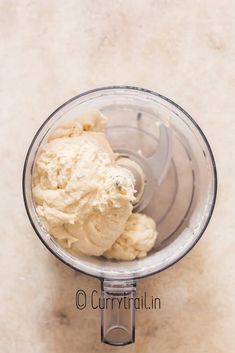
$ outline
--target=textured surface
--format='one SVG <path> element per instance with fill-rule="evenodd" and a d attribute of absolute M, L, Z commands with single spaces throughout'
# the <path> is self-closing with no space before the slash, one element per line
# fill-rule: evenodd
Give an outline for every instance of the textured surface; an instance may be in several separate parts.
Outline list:
<path fill-rule="evenodd" d="M 1 221 L 0 271 L 1 283 L 0 352 L 9 353 L 22 352 L 26 353 L 99 352 L 103 351 L 181 353 L 225 353 L 234 351 L 235 308 L 234 299 L 235 284 L 234 273 L 234 238 L 235 218 L 233 201 L 235 189 L 234 184 L 235 84 L 235 4 L 233 0 L 216 1 L 212 0 L 155 0 L 116 1 L 102 0 L 83 0 L 20 1 L 0 0 L 0 29 L 1 46 L 0 50 L 1 148 L 1 197 L 0 201 Z M 147 287 L 149 294 L 160 296 L 163 308 L 159 311 L 137 311 L 137 344 L 120 349 L 104 346 L 99 341 L 99 312 L 95 310 L 79 311 L 75 309 L 75 293 L 78 288 L 89 290 L 100 287 L 98 281 L 73 271 L 58 261 L 47 251 L 34 234 L 24 211 L 21 192 L 21 179 L 23 159 L 33 135 L 44 120 L 57 106 L 76 94 L 88 89 L 109 84 L 127 84 L 143 86 L 157 91 L 173 99 L 185 108 L 198 122 L 210 140 L 218 166 L 219 188 L 217 203 L 213 218 L 204 236 L 195 248 L 179 263 L 162 274 L 138 281 L 138 292 L 142 295 Z"/>

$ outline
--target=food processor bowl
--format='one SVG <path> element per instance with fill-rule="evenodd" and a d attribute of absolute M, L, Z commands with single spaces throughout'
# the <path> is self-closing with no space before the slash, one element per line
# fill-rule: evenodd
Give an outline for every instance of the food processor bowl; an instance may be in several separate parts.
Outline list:
<path fill-rule="evenodd" d="M 35 231 L 43 242 L 52 253 L 65 263 L 77 270 L 101 279 L 103 296 L 121 294 L 135 296 L 135 282 L 137 278 L 148 276 L 163 270 L 180 260 L 196 243 L 204 232 L 212 214 L 216 197 L 217 180 L 215 163 L 211 149 L 205 136 L 195 121 L 180 107 L 169 99 L 157 93 L 141 88 L 125 86 L 115 86 L 95 89 L 81 94 L 73 98 L 58 108 L 42 125 L 36 134 L 29 148 L 25 162 L 23 176 L 23 191 L 25 204 L 28 215 Z M 74 255 L 59 245 L 53 237 L 48 234 L 41 224 L 34 205 L 32 194 L 32 169 L 36 157 L 52 130 L 63 121 L 74 120 L 79 116 L 94 109 L 100 111 L 108 117 L 106 135 L 114 151 L 138 164 L 142 170 L 144 177 L 138 188 L 142 190 L 139 200 L 134 206 L 134 212 L 140 211 L 154 219 L 157 225 L 158 237 L 155 245 L 145 258 L 137 259 L 133 261 L 123 261 L 109 260 L 103 257 L 95 257 L 83 255 Z M 116 314 L 104 309 L 102 315 L 102 340 L 107 343 L 118 345 L 130 343 L 134 341 L 134 318 L 133 311 Z"/>

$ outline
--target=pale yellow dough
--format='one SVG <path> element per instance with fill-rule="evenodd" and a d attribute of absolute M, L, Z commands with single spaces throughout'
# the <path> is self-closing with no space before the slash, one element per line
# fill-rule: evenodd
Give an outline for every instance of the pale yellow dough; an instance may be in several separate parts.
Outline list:
<path fill-rule="evenodd" d="M 111 259 L 124 260 L 133 260 L 136 258 L 146 257 L 148 251 L 152 249 L 156 240 L 157 236 L 156 226 L 153 219 L 143 214 L 137 213 L 133 213 L 129 218 L 126 224 L 124 231 L 116 241 L 111 248 L 104 253 L 104 256 Z"/>
<path fill-rule="evenodd" d="M 131 260 L 137 257 L 145 256 L 148 250 L 152 248 L 157 235 L 154 220 L 140 214 L 132 214 L 133 204 L 135 197 L 135 182 L 134 177 L 130 171 L 116 163 L 116 156 L 113 152 L 105 136 L 104 131 L 107 120 L 100 112 L 95 111 L 86 114 L 74 121 L 60 124 L 50 135 L 47 143 L 43 145 L 36 160 L 33 171 L 33 195 L 37 212 L 43 224 L 47 230 L 62 246 L 87 255 L 99 256 L 103 254 L 107 257 L 123 260 Z"/>

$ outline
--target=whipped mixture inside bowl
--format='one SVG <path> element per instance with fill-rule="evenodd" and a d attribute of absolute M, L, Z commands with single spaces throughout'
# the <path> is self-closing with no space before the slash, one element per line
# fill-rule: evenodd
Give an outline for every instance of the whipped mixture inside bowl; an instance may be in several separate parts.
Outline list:
<path fill-rule="evenodd" d="M 131 260 L 146 256 L 148 251 L 154 246 L 157 236 L 156 224 L 152 218 L 140 213 L 132 213 L 134 203 L 136 199 L 136 181 L 132 169 L 128 167 L 128 163 L 120 163 L 120 156 L 112 151 L 104 132 L 108 119 L 98 111 L 93 111 L 80 117 L 76 121 L 64 122 L 57 126 L 41 149 L 34 163 L 32 183 L 33 196 L 37 212 L 43 225 L 47 230 L 64 248 L 72 250 L 74 254 L 81 252 L 86 255 L 103 256 L 111 259 L 124 260 Z M 133 167 L 131 160 L 129 165 Z"/>

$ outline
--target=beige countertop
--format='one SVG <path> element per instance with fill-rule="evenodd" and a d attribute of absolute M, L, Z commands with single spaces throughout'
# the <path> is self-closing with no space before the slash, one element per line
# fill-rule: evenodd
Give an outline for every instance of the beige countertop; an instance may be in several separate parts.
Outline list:
<path fill-rule="evenodd" d="M 116 352 L 203 353 L 232 353 L 235 349 L 235 308 L 234 297 L 235 287 L 234 264 L 235 242 L 234 184 L 235 90 L 235 2 L 231 0 L 218 1 L 210 0 L 128 0 L 124 1 L 100 0 L 66 0 L 34 1 L 0 0 L 0 48 L 1 148 L 0 152 L 1 166 L 1 231 L 0 264 L 1 285 L 0 352 L 9 353 Z M 136 344 L 122 348 L 109 347 L 100 343 L 99 311 L 89 309 L 79 312 L 75 307 L 75 291 L 80 288 L 90 291 L 94 288 L 99 289 L 99 281 L 71 270 L 51 255 L 37 238 L 28 220 L 24 209 L 21 191 L 22 167 L 26 151 L 33 136 L 41 124 L 52 111 L 69 98 L 88 89 L 112 84 L 130 84 L 152 89 L 171 98 L 183 107 L 195 118 L 206 134 L 213 149 L 218 168 L 219 186 L 217 202 L 213 217 L 203 237 L 193 250 L 176 265 L 158 275 L 138 281 L 138 292 L 140 296 L 147 288 L 150 293 L 161 298 L 163 307 L 158 311 L 138 311 L 136 321 Z"/>

